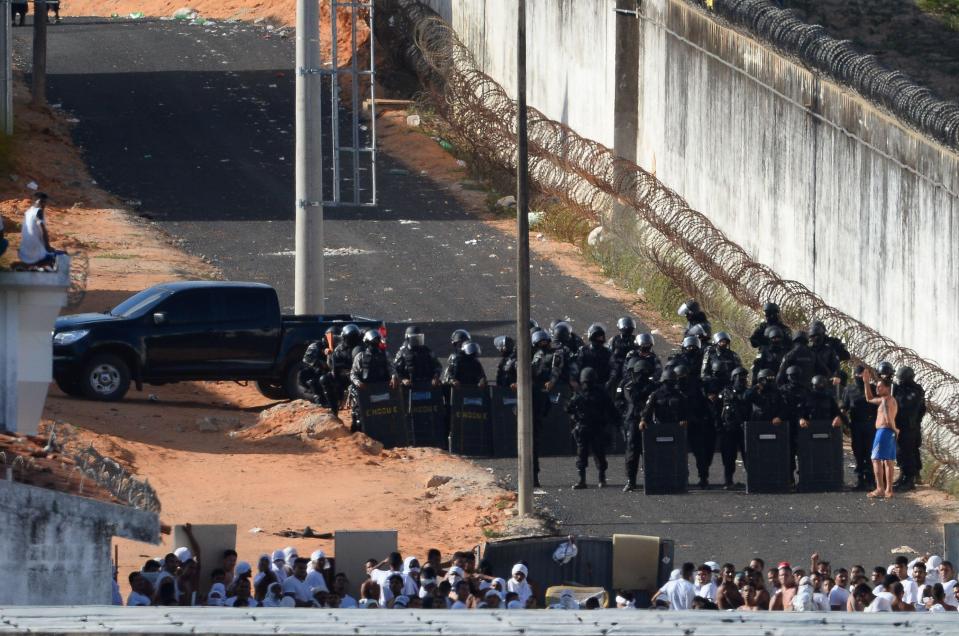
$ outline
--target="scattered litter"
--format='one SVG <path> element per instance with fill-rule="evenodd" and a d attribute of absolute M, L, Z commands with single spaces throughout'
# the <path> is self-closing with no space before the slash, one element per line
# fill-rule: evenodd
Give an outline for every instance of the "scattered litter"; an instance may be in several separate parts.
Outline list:
<path fill-rule="evenodd" d="M 220 160 L 221 163 L 226 163 L 230 162 L 230 160 L 229 158 L 225 158 Z"/>
<path fill-rule="evenodd" d="M 661 335 L 661 331 L 658 329 L 654 329 L 650 332 L 651 334 L 652 335 L 657 336 Z"/>
<path fill-rule="evenodd" d="M 544 215 L 542 212 L 528 212 L 528 223 L 530 227 L 536 226 L 543 221 Z"/>
<path fill-rule="evenodd" d="M 419 221 L 413 220 L 404 219 L 400 219 L 398 224 L 404 225 L 419 224 Z"/>
<path fill-rule="evenodd" d="M 535 495 L 545 495 L 548 493 L 544 490 L 540 489 L 537 489 L 533 491 L 534 496 Z"/>
<path fill-rule="evenodd" d="M 457 158 L 456 163 L 459 167 L 466 167 L 466 165 L 467 165 L 465 161 Z"/>
<path fill-rule="evenodd" d="M 646 302 L 647 299 L 646 292 L 645 288 L 638 288 L 636 291 L 637 296 L 642 302 Z"/>
<path fill-rule="evenodd" d="M 515 207 L 516 203 L 515 197 L 511 195 L 507 195 L 497 200 L 496 205 L 504 208 Z"/>
<path fill-rule="evenodd" d="M 472 239 L 464 241 L 464 244 L 469 245 L 474 245 L 478 244 L 478 239 Z"/>
<path fill-rule="evenodd" d="M 146 154 L 142 156 L 144 157 L 142 158 L 147 159 L 151 159 L 152 157 L 152 155 L 150 154 Z"/>
<path fill-rule="evenodd" d="M 917 550 L 909 546 L 904 545 L 891 549 L 890 552 L 892 554 L 920 554 Z"/>
<path fill-rule="evenodd" d="M 335 535 L 331 532 L 323 533 L 317 533 L 308 526 L 301 531 L 289 529 L 274 533 L 274 536 L 280 536 L 290 538 L 304 538 L 327 539 L 333 539 Z"/>
<path fill-rule="evenodd" d="M 446 140 L 444 139 L 439 139 L 438 142 L 441 148 L 445 150 L 450 152 L 454 149 L 452 144 Z"/>
<path fill-rule="evenodd" d="M 146 15 L 142 12 L 134 12 L 129 14 L 129 18 L 135 20 L 143 18 Z"/>
<path fill-rule="evenodd" d="M 406 121 L 408 126 L 415 127 L 420 126 L 421 122 L 420 115 L 408 115 Z"/>
<path fill-rule="evenodd" d="M 408 175 L 409 171 L 405 169 L 399 168 L 392 168 L 389 170 L 389 174 L 394 175 Z"/>
<path fill-rule="evenodd" d="M 258 534 L 263 532 L 263 529 L 259 527 L 254 527 L 249 530 L 249 533 L 254 534 Z"/>
<path fill-rule="evenodd" d="M 598 245 L 602 242 L 603 238 L 603 226 L 596 226 L 589 234 L 587 238 L 587 244 L 594 247 Z"/>
<path fill-rule="evenodd" d="M 536 236 L 537 240 L 542 241 L 546 241 L 546 237 L 542 233 L 538 233 Z"/>
<path fill-rule="evenodd" d="M 175 11 L 172 15 L 173 19 L 182 20 L 191 20 L 196 18 L 198 14 L 194 9 L 185 7 Z"/>
<path fill-rule="evenodd" d="M 158 402 L 160 401 L 159 397 L 155 394 L 149 394 L 148 397 L 148 401 L 154 402 Z"/>
<path fill-rule="evenodd" d="M 39 185 L 34 181 L 32 180 L 26 184 L 26 187 L 31 190 L 35 191 L 39 189 Z"/>

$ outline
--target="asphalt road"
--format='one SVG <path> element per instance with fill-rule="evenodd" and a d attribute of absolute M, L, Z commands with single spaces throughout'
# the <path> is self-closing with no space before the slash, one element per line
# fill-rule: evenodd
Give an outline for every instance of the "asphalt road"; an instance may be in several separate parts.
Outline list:
<path fill-rule="evenodd" d="M 100 186 L 137 204 L 139 212 L 182 241 L 185 250 L 211 258 L 229 278 L 273 283 L 287 308 L 292 305 L 293 191 L 293 42 L 247 24 L 196 26 L 165 21 L 68 20 L 49 29 L 49 96 L 78 120 L 74 133 Z M 434 349 L 446 356 L 445 339 L 453 328 L 465 326 L 476 334 L 487 355 L 492 354 L 491 337 L 507 331 L 514 310 L 512 241 L 467 214 L 444 188 L 421 175 L 405 173 L 393 157 L 379 153 L 380 206 L 374 209 L 339 208 L 327 213 L 328 309 L 381 317 L 391 323 L 394 335 L 409 320 L 425 325 Z M 941 529 L 930 512 L 904 499 L 872 503 L 859 493 L 769 496 L 711 490 L 666 498 L 620 493 L 624 477 L 622 457 L 612 457 L 609 490 L 570 491 L 574 471 L 572 458 L 545 459 L 539 501 L 571 532 L 584 534 L 645 533 L 676 539 L 679 559 L 743 562 L 752 556 L 805 562 L 814 550 L 841 564 L 886 564 L 892 548 L 906 544 L 920 551 L 941 551 Z M 580 330 L 596 319 L 611 323 L 625 310 L 542 260 L 533 259 L 532 314 L 542 321 L 568 316 Z M 514 461 L 490 461 L 503 479 L 512 480 Z M 29 29 L 16 29 L 14 38 L 21 54 L 29 44 Z M 718 456 L 713 481 L 720 481 Z"/>

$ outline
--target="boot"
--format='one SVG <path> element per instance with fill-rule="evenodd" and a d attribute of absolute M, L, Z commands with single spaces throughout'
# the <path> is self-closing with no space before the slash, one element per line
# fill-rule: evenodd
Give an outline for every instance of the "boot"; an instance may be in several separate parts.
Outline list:
<path fill-rule="evenodd" d="M 893 487 L 896 488 L 900 488 L 903 484 L 906 479 L 906 476 L 900 472 L 900 476 L 893 483 Z"/>
<path fill-rule="evenodd" d="M 605 488 L 607 485 L 605 471 L 599 471 L 598 482 L 598 487 L 601 488 Z"/>
<path fill-rule="evenodd" d="M 905 476 L 902 480 L 899 486 L 898 485 L 898 490 L 905 491 L 911 491 L 916 489 L 915 479 L 911 476 Z"/>
<path fill-rule="evenodd" d="M 857 474 L 857 483 L 855 487 L 855 491 L 865 491 L 867 488 L 867 480 L 863 474 Z"/>
<path fill-rule="evenodd" d="M 585 469 L 579 471 L 579 481 L 571 487 L 576 490 L 583 489 L 587 489 L 585 473 Z"/>
<path fill-rule="evenodd" d="M 541 487 L 540 482 L 538 478 L 538 474 L 534 476 L 534 480 L 533 484 L 535 488 L 539 488 Z"/>
<path fill-rule="evenodd" d="M 630 492 L 634 491 L 635 487 L 635 485 L 634 480 L 630 479 L 627 479 L 627 481 L 623 488 L 623 492 Z"/>

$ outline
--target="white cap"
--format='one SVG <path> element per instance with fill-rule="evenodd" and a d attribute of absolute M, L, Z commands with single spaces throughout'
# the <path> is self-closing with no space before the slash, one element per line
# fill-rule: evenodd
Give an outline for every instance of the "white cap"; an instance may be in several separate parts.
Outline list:
<path fill-rule="evenodd" d="M 678 580 L 682 577 L 682 573 L 681 569 L 676 568 L 678 569 L 673 569 L 670 574 L 669 580 L 672 581 Z"/>
<path fill-rule="evenodd" d="M 192 559 L 193 555 L 189 548 L 185 547 L 179 547 L 172 553 L 182 562 Z"/>
<path fill-rule="evenodd" d="M 518 563 L 513 566 L 512 571 L 512 576 L 518 573 L 522 573 L 524 576 L 528 576 L 528 568 L 521 563 Z"/>
<path fill-rule="evenodd" d="M 293 560 L 293 558 L 298 557 L 297 549 L 292 546 L 287 546 L 283 551 L 285 558 L 288 562 Z"/>
<path fill-rule="evenodd" d="M 286 557 L 284 552 L 281 548 L 273 551 L 272 556 L 272 561 L 285 561 Z"/>
<path fill-rule="evenodd" d="M 234 576 L 238 577 L 244 574 L 247 574 L 251 572 L 251 564 L 245 561 L 241 561 L 236 564 L 234 571 Z"/>
<path fill-rule="evenodd" d="M 721 569 L 718 563 L 714 561 L 708 561 L 703 564 L 707 566 L 708 566 L 712 572 L 719 572 Z"/>
<path fill-rule="evenodd" d="M 311 556 L 311 560 L 314 561 L 325 558 L 325 554 L 323 550 L 316 550 L 312 552 Z"/>

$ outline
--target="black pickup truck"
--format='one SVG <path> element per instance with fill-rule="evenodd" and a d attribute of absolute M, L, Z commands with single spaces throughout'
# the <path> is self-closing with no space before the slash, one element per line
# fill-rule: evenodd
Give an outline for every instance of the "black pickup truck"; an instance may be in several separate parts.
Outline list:
<path fill-rule="evenodd" d="M 53 377 L 59 388 L 67 394 L 109 401 L 122 399 L 132 381 L 140 391 L 144 384 L 158 385 L 193 380 L 254 381 L 264 395 L 274 400 L 303 397 L 298 379 L 303 352 L 312 341 L 322 340 L 330 326 L 337 332 L 350 322 L 363 329 L 376 328 L 385 336 L 384 322 L 346 314 L 326 315 L 281 315 L 276 290 L 266 285 L 254 283 L 196 281 L 161 284 L 134 295 L 107 312 L 62 316 L 56 322 L 53 337 Z"/>

